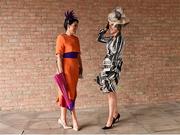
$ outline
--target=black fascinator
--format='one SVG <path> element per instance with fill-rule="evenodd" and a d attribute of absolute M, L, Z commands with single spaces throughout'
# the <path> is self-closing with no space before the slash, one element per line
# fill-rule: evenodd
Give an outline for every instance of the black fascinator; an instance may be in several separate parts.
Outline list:
<path fill-rule="evenodd" d="M 66 11 L 64 15 L 65 15 L 65 19 L 70 20 L 77 19 L 77 16 L 76 18 L 75 14 L 73 10 L 69 11 L 70 10 Z"/>
<path fill-rule="evenodd" d="M 78 19 L 75 15 L 75 14 L 73 10 L 69 11 L 69 10 L 64 13 L 65 17 L 64 23 L 64 27 L 67 31 L 67 25 L 70 25 L 75 22 L 79 22 Z"/>

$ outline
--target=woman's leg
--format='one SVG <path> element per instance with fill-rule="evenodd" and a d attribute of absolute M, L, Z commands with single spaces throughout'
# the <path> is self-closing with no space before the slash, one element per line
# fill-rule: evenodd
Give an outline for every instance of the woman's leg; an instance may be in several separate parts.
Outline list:
<path fill-rule="evenodd" d="M 59 119 L 58 118 L 58 123 L 62 125 L 64 129 L 68 129 L 73 127 L 68 126 L 67 123 L 66 119 L 67 109 L 63 107 L 61 107 L 61 115 Z"/>
<path fill-rule="evenodd" d="M 60 117 L 62 122 L 66 125 L 67 125 L 66 117 L 67 111 L 68 110 L 64 107 L 61 107 L 61 116 Z"/>
<path fill-rule="evenodd" d="M 113 117 L 116 118 L 118 114 L 117 99 L 117 93 L 116 92 L 112 92 L 114 93 L 114 108 Z"/>
<path fill-rule="evenodd" d="M 73 129 L 77 131 L 79 130 L 77 118 L 75 110 L 75 107 L 72 111 L 72 119 L 73 125 Z"/>
<path fill-rule="evenodd" d="M 115 111 L 116 107 L 116 105 L 117 99 L 116 101 L 115 93 L 114 92 L 110 92 L 109 94 L 108 92 L 108 96 L 109 110 L 109 114 L 108 119 L 106 125 L 108 127 L 112 125 L 114 113 L 116 110 Z"/>

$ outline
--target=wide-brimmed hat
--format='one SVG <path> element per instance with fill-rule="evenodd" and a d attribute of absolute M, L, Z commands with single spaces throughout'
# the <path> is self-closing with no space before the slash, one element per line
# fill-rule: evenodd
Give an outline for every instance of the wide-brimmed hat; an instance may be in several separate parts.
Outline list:
<path fill-rule="evenodd" d="M 122 8 L 120 7 L 116 7 L 116 8 L 112 10 L 113 11 L 109 13 L 108 16 L 108 20 L 109 22 L 115 24 L 113 25 L 119 24 L 124 26 L 125 25 L 129 23 L 129 18 L 127 18 Z"/>

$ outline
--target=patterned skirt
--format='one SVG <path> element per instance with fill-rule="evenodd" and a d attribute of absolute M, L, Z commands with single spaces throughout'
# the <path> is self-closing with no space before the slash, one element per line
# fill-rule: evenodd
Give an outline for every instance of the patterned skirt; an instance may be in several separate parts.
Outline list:
<path fill-rule="evenodd" d="M 104 67 L 103 71 L 101 71 L 101 73 L 97 76 L 96 80 L 97 82 L 100 86 L 100 90 L 103 92 L 107 93 L 111 92 L 115 92 L 116 88 L 117 85 L 120 77 L 121 68 L 123 63 L 122 59 L 118 61 L 117 61 L 112 64 L 108 70 L 108 68 L 105 64 Z"/>

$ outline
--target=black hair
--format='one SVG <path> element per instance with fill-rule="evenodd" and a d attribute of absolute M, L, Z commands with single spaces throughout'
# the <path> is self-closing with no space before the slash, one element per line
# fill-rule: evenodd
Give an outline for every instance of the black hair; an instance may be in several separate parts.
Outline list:
<path fill-rule="evenodd" d="M 67 26 L 73 24 L 75 22 L 79 23 L 79 20 L 78 19 L 74 14 L 73 10 L 69 11 L 66 11 L 65 14 L 64 26 L 65 30 L 67 30 Z"/>

